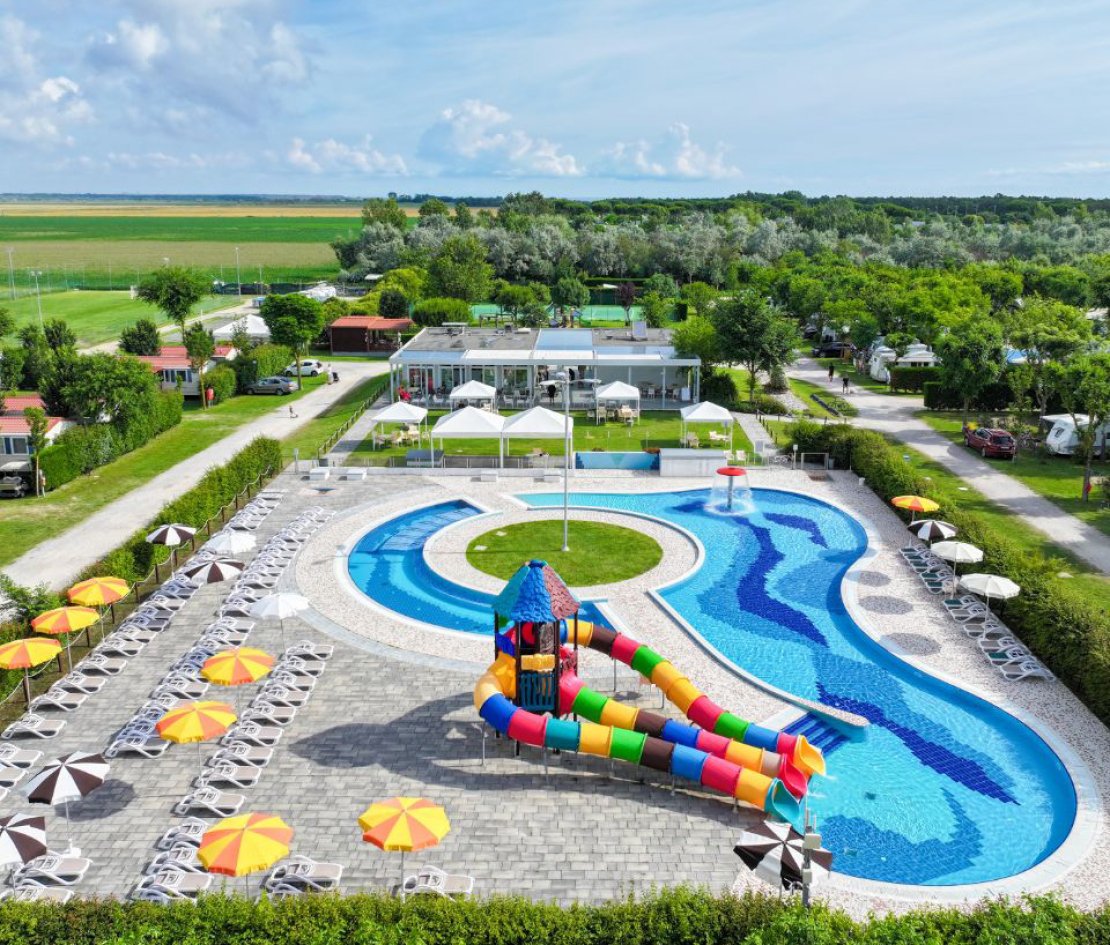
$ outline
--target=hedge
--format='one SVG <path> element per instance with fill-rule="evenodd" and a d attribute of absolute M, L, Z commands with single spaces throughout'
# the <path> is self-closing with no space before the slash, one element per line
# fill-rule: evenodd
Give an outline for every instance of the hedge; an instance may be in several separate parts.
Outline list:
<path fill-rule="evenodd" d="M 90 424 L 77 426 L 63 433 L 41 453 L 39 460 L 40 467 L 46 478 L 48 489 L 55 489 L 98 467 L 108 463 L 148 442 L 156 436 L 180 422 L 182 414 L 182 395 L 177 391 L 159 392 L 152 395 L 150 409 L 126 426 L 115 424 Z"/>
<path fill-rule="evenodd" d="M 292 351 L 288 346 L 273 344 L 261 344 L 229 362 L 238 379 L 238 390 L 241 391 L 262 377 L 278 375 L 295 360 Z"/>
<path fill-rule="evenodd" d="M 920 393 L 927 382 L 941 382 L 941 369 L 937 367 L 915 367 L 907 366 L 903 367 L 893 366 L 888 369 L 889 377 L 889 386 L 892 391 L 902 391 Z"/>
<path fill-rule="evenodd" d="M 211 389 L 214 393 L 214 403 L 222 403 L 235 396 L 238 386 L 236 373 L 229 366 L 221 365 L 207 372 L 204 376 L 205 387 Z"/>
<path fill-rule="evenodd" d="M 992 900 L 968 910 L 932 909 L 857 921 L 821 905 L 805 911 L 794 899 L 765 894 L 715 896 L 681 887 L 598 905 L 562 906 L 516 898 L 455 900 L 437 897 L 411 897 L 405 902 L 379 895 L 323 895 L 279 901 L 214 896 L 168 905 L 77 898 L 66 905 L 6 902 L 0 905 L 0 945 L 104 945 L 108 943 L 187 943 L 191 945 L 548 945 L 922 945 L 1092 945 L 1110 940 L 1110 906 L 1086 914 L 1053 898 L 1030 898 L 1020 903 Z"/>
<path fill-rule="evenodd" d="M 136 532 L 124 543 L 82 573 L 80 579 L 109 575 L 120 577 L 134 583 L 145 577 L 156 563 L 168 558 L 169 548 L 146 543 L 145 537 L 153 527 L 161 524 L 178 523 L 199 527 L 218 513 L 251 483 L 270 470 L 278 471 L 282 466 L 281 447 L 278 441 L 261 437 L 254 440 L 222 466 L 211 468 L 194 487 L 164 507 L 155 519 Z"/>
<path fill-rule="evenodd" d="M 424 327 L 439 326 L 447 322 L 469 322 L 471 317 L 469 305 L 463 300 L 451 298 L 430 298 L 417 303 L 414 308 L 412 315 L 415 324 Z"/>
<path fill-rule="evenodd" d="M 943 490 L 903 461 L 901 452 L 877 433 L 839 424 L 823 425 L 803 420 L 790 426 L 789 435 L 802 452 L 827 452 L 840 468 L 850 468 L 865 478 L 871 489 L 886 500 L 900 494 L 918 494 L 940 501 L 945 519 L 958 528 L 962 540 L 980 547 L 985 555 L 979 570 L 1005 575 L 1021 586 L 1023 592 L 1005 605 L 1005 620 L 1026 645 L 1106 724 L 1110 725 L 1110 618 L 1065 580 L 1058 578 L 1059 564 L 1023 549 L 975 512 L 962 507 L 958 493 Z"/>
<path fill-rule="evenodd" d="M 1003 382 L 996 382 L 989 385 L 976 397 L 971 400 L 970 408 L 977 411 L 998 412 L 1008 409 L 1012 403 L 1013 395 L 1009 386 Z M 940 382 L 928 381 L 923 386 L 925 408 L 936 410 L 963 410 L 963 400 L 960 392 L 948 389 Z"/>

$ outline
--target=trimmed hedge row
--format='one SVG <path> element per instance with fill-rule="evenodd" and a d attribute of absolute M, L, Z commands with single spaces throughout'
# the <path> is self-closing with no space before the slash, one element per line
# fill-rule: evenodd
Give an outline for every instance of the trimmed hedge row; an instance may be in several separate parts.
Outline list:
<path fill-rule="evenodd" d="M 169 548 L 146 543 L 145 537 L 154 526 L 171 523 L 179 523 L 198 527 L 217 514 L 251 483 L 269 471 L 277 471 L 282 467 L 281 446 L 277 440 L 260 437 L 253 441 L 223 465 L 210 469 L 193 488 L 165 506 L 155 519 L 136 532 L 123 544 L 83 572 L 80 579 L 108 575 L 120 577 L 133 583 L 145 577 L 157 562 L 165 560 L 169 555 Z"/>
<path fill-rule="evenodd" d="M 889 386 L 892 391 L 903 391 L 917 393 L 922 392 L 927 382 L 941 382 L 941 369 L 937 367 L 903 367 L 893 366 L 888 369 L 889 377 Z"/>
<path fill-rule="evenodd" d="M 148 442 L 156 436 L 179 423 L 182 416 L 182 395 L 176 391 L 160 392 L 152 395 L 151 410 L 143 415 L 143 422 L 133 422 L 125 427 L 109 424 L 92 424 L 77 426 L 61 434 L 40 456 L 40 467 L 46 478 L 48 489 L 55 489 L 98 467 L 108 463 Z"/>
<path fill-rule="evenodd" d="M 987 386 L 971 401 L 971 410 L 992 412 L 1007 410 L 1013 401 L 1012 391 L 1006 383 L 1000 381 Z M 928 381 L 923 386 L 925 408 L 937 410 L 956 410 L 964 408 L 961 392 L 948 389 L 940 382 Z"/>
<path fill-rule="evenodd" d="M 280 375 L 294 360 L 292 349 L 287 346 L 267 343 L 256 346 L 244 355 L 227 362 L 235 372 L 238 380 L 238 390 L 243 390 L 262 377 Z"/>
<path fill-rule="evenodd" d="M 1065 682 L 1104 724 L 1110 725 L 1110 618 L 1058 575 L 1059 566 L 1040 555 L 1030 554 L 972 511 L 963 508 L 958 494 L 937 486 L 902 460 L 902 453 L 877 433 L 844 425 L 823 425 L 803 420 L 790 426 L 790 436 L 803 452 L 827 452 L 840 468 L 851 468 L 866 479 L 871 489 L 886 500 L 902 494 L 918 494 L 940 501 L 945 519 L 959 529 L 961 539 L 982 548 L 984 556 L 980 571 L 1005 575 L 1020 585 L 1023 593 L 1006 604 L 1005 621 L 1052 671 Z"/>
<path fill-rule="evenodd" d="M 212 896 L 173 905 L 77 899 L 63 906 L 7 902 L 0 906 L 0 945 L 103 945 L 107 943 L 187 943 L 191 945 L 541 945 L 949 945 L 1094 945 L 1110 940 L 1110 907 L 1086 913 L 1051 898 L 1031 898 L 1019 904 L 991 900 L 967 912 L 951 909 L 926 910 L 859 921 L 819 905 L 807 911 L 794 901 L 766 894 L 715 897 L 703 891 L 675 887 L 640 899 L 631 898 L 602 905 L 565 907 L 513 898 L 456 901 L 435 897 L 412 897 L 404 902 L 380 896 L 318 896 L 277 901 Z"/>

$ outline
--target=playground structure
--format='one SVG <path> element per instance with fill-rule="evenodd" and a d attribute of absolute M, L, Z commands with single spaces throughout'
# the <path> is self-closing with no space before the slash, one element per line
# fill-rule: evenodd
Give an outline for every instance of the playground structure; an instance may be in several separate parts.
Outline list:
<path fill-rule="evenodd" d="M 494 661 L 474 687 L 474 702 L 480 716 L 496 730 L 514 741 L 546 749 L 574 751 L 627 761 L 691 781 L 751 805 L 797 826 L 801 818 L 801 803 L 811 776 L 825 773 L 824 755 L 803 737 L 758 726 L 718 707 L 662 656 L 624 634 L 578 619 L 579 603 L 547 562 L 533 560 L 518 570 L 494 603 Z M 634 669 L 660 689 L 690 723 L 677 722 L 653 711 L 632 707 L 590 689 L 577 675 L 579 646 L 586 646 Z"/>

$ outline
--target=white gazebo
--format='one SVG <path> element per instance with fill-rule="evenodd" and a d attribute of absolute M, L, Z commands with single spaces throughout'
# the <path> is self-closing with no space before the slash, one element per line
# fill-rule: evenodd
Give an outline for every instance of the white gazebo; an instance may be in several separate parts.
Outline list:
<path fill-rule="evenodd" d="M 475 380 L 471 380 L 452 389 L 448 396 L 448 398 L 453 410 L 459 402 L 487 401 L 492 409 L 494 409 L 497 391 L 494 387 Z"/>
<path fill-rule="evenodd" d="M 729 455 L 733 453 L 733 430 L 735 423 L 735 419 L 730 411 L 725 408 L 710 402 L 704 401 L 683 408 L 680 412 L 682 427 L 682 440 L 685 445 L 687 424 L 694 423 L 720 424 L 728 428 L 729 434 Z"/>
<path fill-rule="evenodd" d="M 603 402 L 634 402 L 637 418 L 639 414 L 641 391 L 633 385 L 620 381 L 614 381 L 595 388 L 595 406 L 599 407 Z"/>
<path fill-rule="evenodd" d="M 213 338 L 218 342 L 226 342 L 231 341 L 237 329 L 241 327 L 245 330 L 246 334 L 252 341 L 261 342 L 268 342 L 271 336 L 270 329 L 262 317 L 256 314 L 248 313 L 242 317 L 214 331 Z"/>
<path fill-rule="evenodd" d="M 495 413 L 468 406 L 442 416 L 436 423 L 431 432 L 431 440 L 440 439 L 442 448 L 444 439 L 497 439 L 499 450 L 499 467 L 503 465 L 503 445 L 502 432 L 507 419 Z"/>
<path fill-rule="evenodd" d="M 371 431 L 372 440 L 376 437 L 378 424 L 415 424 L 418 428 L 423 423 L 425 435 L 427 431 L 427 416 L 428 412 L 426 408 L 404 401 L 398 401 L 378 411 L 372 416 Z"/>
<path fill-rule="evenodd" d="M 568 445 L 573 435 L 574 419 L 541 406 L 536 406 L 506 418 L 502 434 L 505 439 L 563 439 Z"/>

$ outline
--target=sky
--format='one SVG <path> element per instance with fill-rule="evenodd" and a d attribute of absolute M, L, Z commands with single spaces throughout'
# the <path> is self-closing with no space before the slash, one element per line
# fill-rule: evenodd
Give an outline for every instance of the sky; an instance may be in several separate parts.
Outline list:
<path fill-rule="evenodd" d="M 390 192 L 488 196 L 533 189 L 561 196 L 716 196 L 752 190 L 856 195 L 1019 194 L 1110 197 L 1110 5 L 1103 0 L 958 0 L 546 0 L 362 0 L 0 0 L 0 192 L 225 194 L 230 193 L 380 195 Z"/>

